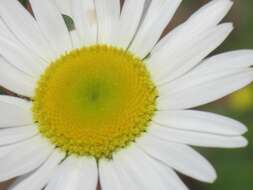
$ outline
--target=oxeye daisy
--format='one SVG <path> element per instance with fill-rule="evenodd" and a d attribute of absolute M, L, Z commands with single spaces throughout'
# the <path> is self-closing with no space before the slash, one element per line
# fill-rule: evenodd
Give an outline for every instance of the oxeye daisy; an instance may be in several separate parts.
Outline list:
<path fill-rule="evenodd" d="M 216 178 L 216 172 L 208 161 L 190 146 L 232 148 L 245 147 L 248 141 L 242 136 L 247 130 L 244 125 L 232 119 L 207 112 L 192 110 L 199 106 L 217 100 L 249 84 L 253 79 L 253 50 L 241 50 L 224 53 L 206 58 L 210 53 L 222 43 L 233 29 L 232 23 L 220 23 L 233 4 L 231 0 L 213 0 L 195 13 L 185 22 L 160 39 L 162 33 L 182 1 L 180 0 L 126 0 L 122 6 L 118 0 L 30 0 L 31 9 L 29 13 L 17 0 L 0 0 L 0 84 L 18 96 L 0 96 L 0 182 L 17 177 L 17 181 L 11 186 L 10 190 L 78 190 L 82 189 L 95 190 L 99 183 L 103 190 L 186 190 L 187 188 L 179 178 L 176 172 L 178 172 L 204 182 L 213 182 Z M 71 28 L 66 22 L 71 22 Z"/>

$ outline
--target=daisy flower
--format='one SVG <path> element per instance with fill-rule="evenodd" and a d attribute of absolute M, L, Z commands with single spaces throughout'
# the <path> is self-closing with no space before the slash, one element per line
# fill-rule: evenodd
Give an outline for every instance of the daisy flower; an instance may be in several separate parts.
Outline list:
<path fill-rule="evenodd" d="M 0 96 L 0 181 L 4 181 L 17 177 L 17 181 L 9 188 L 13 190 L 78 190 L 82 189 L 95 190 L 99 182 L 103 190 L 187 190 L 175 171 L 204 182 L 213 182 L 216 178 L 215 170 L 207 160 L 190 146 L 232 148 L 245 147 L 248 141 L 242 136 L 247 130 L 243 124 L 225 117 L 191 109 L 223 97 L 249 84 L 253 79 L 253 71 L 250 67 L 253 62 L 253 50 L 238 50 L 206 58 L 210 53 L 222 43 L 233 29 L 232 23 L 220 23 L 231 7 L 233 2 L 229 0 L 213 0 L 195 13 L 184 23 L 177 27 L 160 40 L 160 36 L 182 1 L 180 0 L 126 0 L 121 8 L 120 0 L 30 0 L 32 15 L 16 0 L 0 0 L 0 84 L 19 96 Z M 73 27 L 67 27 L 65 20 L 71 21 Z"/>

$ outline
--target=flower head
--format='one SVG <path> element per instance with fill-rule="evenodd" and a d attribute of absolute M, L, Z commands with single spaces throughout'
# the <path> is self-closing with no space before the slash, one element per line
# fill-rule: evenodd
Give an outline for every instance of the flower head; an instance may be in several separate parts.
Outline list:
<path fill-rule="evenodd" d="M 160 36 L 180 4 L 182 0 L 126 0 L 121 8 L 120 0 L 30 0 L 32 15 L 16 0 L 0 0 L 0 84 L 20 96 L 0 96 L 0 182 L 19 176 L 18 180 L 10 189 L 15 190 L 33 189 L 58 190 L 78 190 L 82 188 L 95 190 L 99 181 L 103 190 L 122 190 L 126 189 L 137 190 L 183 190 L 187 189 L 174 170 L 204 182 L 213 182 L 216 178 L 216 172 L 208 161 L 190 146 L 232 148 L 247 146 L 247 140 L 242 136 L 247 130 L 244 125 L 234 120 L 211 113 L 191 109 L 223 97 L 249 84 L 253 79 L 252 60 L 253 50 L 239 50 L 205 58 L 225 40 L 233 28 L 231 23 L 219 24 L 231 7 L 233 2 L 229 0 L 213 0 L 198 11 L 184 23 L 177 27 L 160 40 Z M 65 25 L 66 18 L 72 22 L 72 28 Z"/>

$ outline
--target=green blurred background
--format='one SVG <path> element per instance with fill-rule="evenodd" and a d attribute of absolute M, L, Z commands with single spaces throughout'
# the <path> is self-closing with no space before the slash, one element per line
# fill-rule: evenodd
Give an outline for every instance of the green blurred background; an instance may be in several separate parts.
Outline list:
<path fill-rule="evenodd" d="M 199 108 L 199 109 L 217 113 L 239 120 L 247 125 L 250 131 L 246 135 L 249 141 L 249 146 L 244 149 L 231 150 L 223 149 L 199 149 L 199 151 L 205 155 L 217 169 L 218 177 L 217 181 L 213 184 L 206 184 L 192 180 L 189 178 L 182 176 L 184 180 L 192 190 L 253 190 L 253 85 L 252 85 L 232 95 L 221 100 Z M 225 19 L 225 21 L 233 22 L 235 26 L 235 29 L 231 36 L 226 40 L 224 44 L 219 47 L 214 53 L 217 53 L 237 49 L 246 49 L 253 48 L 253 0 L 234 0 L 235 4 L 229 15 Z M 170 25 L 167 27 L 166 32 L 170 31 L 174 27 L 178 24 L 181 23 L 195 11 L 204 4 L 210 1 L 207 0 L 184 0 L 179 10 Z M 12 94 L 5 90 L 0 87 L 0 94 Z M 6 185 L 4 183 L 0 189 L 0 190 L 4 190 Z M 26 4 L 26 0 L 19 0 L 23 3 Z"/>

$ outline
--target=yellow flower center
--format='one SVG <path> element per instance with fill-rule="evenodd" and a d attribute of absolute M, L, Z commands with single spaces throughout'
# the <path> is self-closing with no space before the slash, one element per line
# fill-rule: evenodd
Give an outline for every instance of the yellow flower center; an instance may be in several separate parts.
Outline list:
<path fill-rule="evenodd" d="M 112 47 L 95 45 L 90 47 L 74 50 L 61 57 L 52 63 L 41 77 L 37 85 L 33 106 L 33 110 L 34 120 L 38 125 L 40 132 L 58 147 L 71 154 L 76 154 L 82 156 L 92 156 L 96 158 L 106 157 L 110 158 L 115 151 L 125 147 L 143 133 L 146 129 L 156 109 L 157 91 L 145 66 L 142 60 L 123 50 Z"/>

